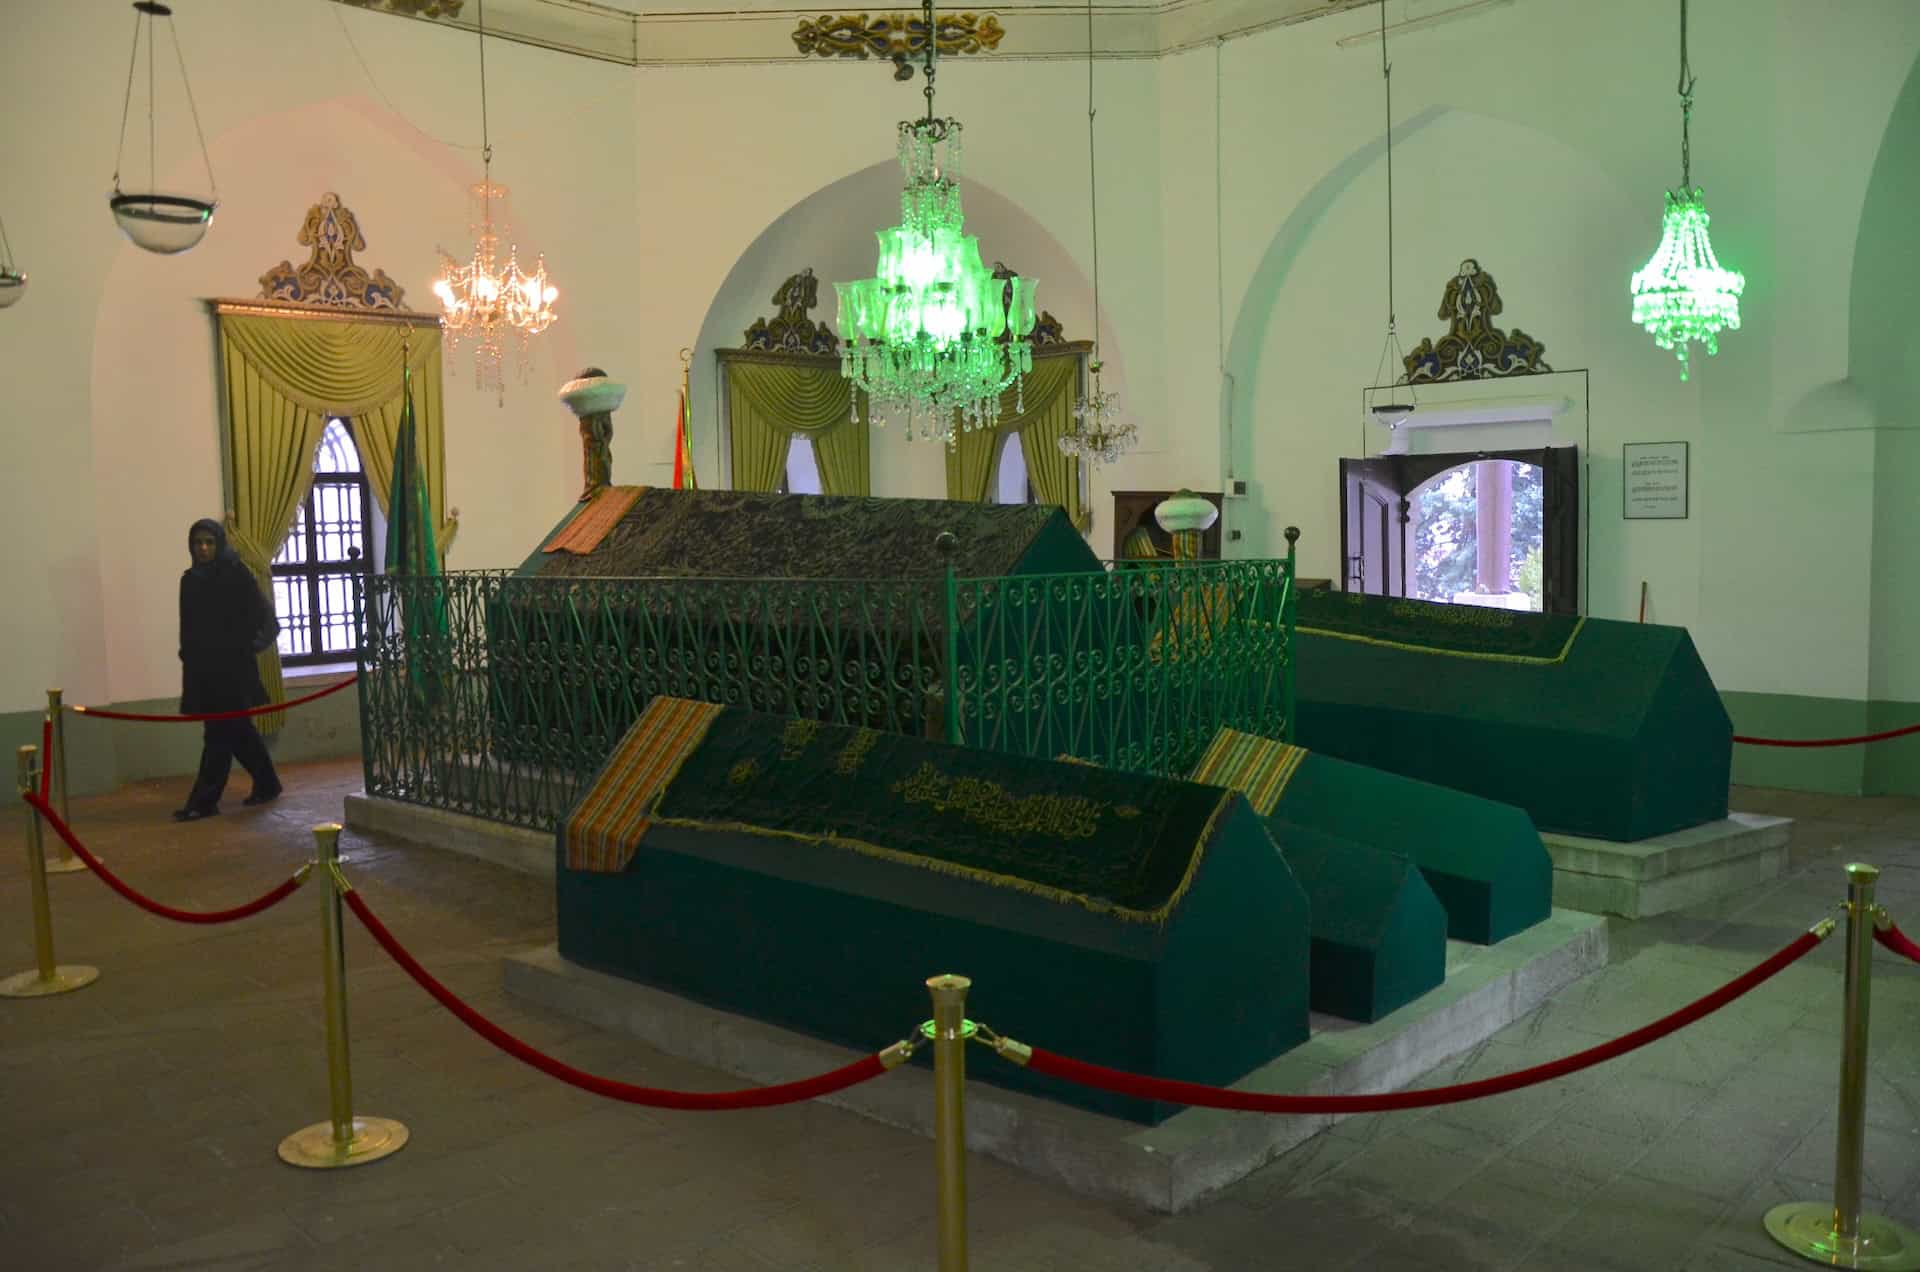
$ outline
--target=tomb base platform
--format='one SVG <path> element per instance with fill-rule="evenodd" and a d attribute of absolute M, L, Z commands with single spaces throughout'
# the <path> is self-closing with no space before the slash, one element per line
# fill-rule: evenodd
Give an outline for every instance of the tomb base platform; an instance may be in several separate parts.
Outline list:
<path fill-rule="evenodd" d="M 1492 947 L 1449 940 L 1445 984 L 1371 1025 L 1314 1014 L 1311 1038 L 1235 1084 L 1239 1089 L 1305 1093 L 1379 1092 L 1405 1087 L 1453 1056 L 1461 1054 L 1608 961 L 1606 919 L 1558 909 L 1548 919 Z M 1181 1211 L 1327 1129 L 1335 1119 L 1186 1109 L 1152 1128 L 973 1081 L 967 1087 L 968 1147 L 1085 1195 L 1168 1213 Z M 570 963 L 551 945 L 505 959 L 505 986 L 521 998 L 759 1085 L 792 1080 L 857 1060 L 855 1052 Z M 916 1063 L 825 1100 L 872 1120 L 930 1136 L 933 1113 L 931 1072 Z M 982 1047 L 968 1055 L 969 1069 L 1005 1063 Z M 966 973 L 967 968 L 927 968 L 913 974 Z M 874 1038 L 875 1051 L 896 1039 Z M 1020 1039 L 1044 1047 L 1049 1038 Z"/>
<path fill-rule="evenodd" d="M 345 797 L 343 822 L 351 830 L 365 834 L 375 834 L 467 856 L 552 882 L 556 871 L 553 832 L 520 827 L 440 809 L 356 792 Z"/>
<path fill-rule="evenodd" d="M 1647 917 L 1721 898 L 1776 878 L 1786 867 L 1792 819 L 1733 811 L 1727 818 L 1634 842 L 1617 842 L 1546 832 L 1540 834 L 1553 864 L 1553 905 L 1565 909 L 1630 918 Z"/>

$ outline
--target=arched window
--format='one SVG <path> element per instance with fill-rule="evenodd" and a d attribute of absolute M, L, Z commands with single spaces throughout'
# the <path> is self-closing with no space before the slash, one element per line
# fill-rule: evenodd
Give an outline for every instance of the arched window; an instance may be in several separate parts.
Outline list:
<path fill-rule="evenodd" d="M 1000 504 L 1030 504 L 1036 502 L 1036 497 L 1029 480 L 1021 433 L 1009 433 L 1004 438 L 999 451 L 990 501 Z"/>
<path fill-rule="evenodd" d="M 817 495 L 823 493 L 816 452 L 812 440 L 806 435 L 796 431 L 791 436 L 784 477 L 779 488 L 780 493 L 807 494 Z"/>
<path fill-rule="evenodd" d="M 353 575 L 364 571 L 371 556 L 371 503 L 366 479 L 347 419 L 335 417 L 328 420 L 316 455 L 314 481 L 272 566 L 274 603 L 282 627 L 277 641 L 284 665 L 295 665 L 351 659 L 358 653 L 353 603 Z"/>

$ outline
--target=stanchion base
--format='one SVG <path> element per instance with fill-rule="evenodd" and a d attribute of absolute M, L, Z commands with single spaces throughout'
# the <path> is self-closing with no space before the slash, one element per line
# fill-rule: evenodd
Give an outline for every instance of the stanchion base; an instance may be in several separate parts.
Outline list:
<path fill-rule="evenodd" d="M 27 998 L 55 995 L 75 991 L 93 983 L 99 977 L 98 969 L 90 966 L 59 965 L 51 979 L 43 979 L 37 969 L 15 974 L 0 980 L 0 997 Z"/>
<path fill-rule="evenodd" d="M 1783 1247 L 1816 1263 L 1838 1268 L 1871 1269 L 1880 1272 L 1917 1272 L 1920 1268 L 1920 1236 L 1894 1221 L 1873 1214 L 1860 1215 L 1857 1239 L 1843 1242 L 1833 1230 L 1833 1205 L 1829 1202 L 1799 1202 L 1780 1205 L 1768 1211 L 1763 1220 L 1767 1232 Z"/>
<path fill-rule="evenodd" d="M 303 1168 L 326 1169 L 349 1167 L 376 1161 L 397 1152 L 408 1143 L 410 1135 L 407 1126 L 395 1120 L 377 1117 L 355 1117 L 352 1122 L 353 1138 L 344 1145 L 335 1140 L 331 1121 L 309 1126 L 286 1137 L 278 1147 L 278 1156 L 289 1164 Z"/>
<path fill-rule="evenodd" d="M 89 868 L 83 860 L 76 856 L 70 856 L 62 858 L 57 858 L 47 861 L 44 867 L 45 873 L 50 875 L 86 872 Z"/>

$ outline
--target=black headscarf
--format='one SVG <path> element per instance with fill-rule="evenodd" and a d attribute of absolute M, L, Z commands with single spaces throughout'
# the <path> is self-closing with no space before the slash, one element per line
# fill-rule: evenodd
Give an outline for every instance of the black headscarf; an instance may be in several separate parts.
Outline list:
<path fill-rule="evenodd" d="M 224 526 L 217 520 L 201 519 L 189 531 L 189 551 L 195 534 L 210 533 L 218 546 L 212 562 L 193 561 L 182 577 L 180 599 L 180 654 L 183 665 L 182 711 L 189 713 L 232 710 L 262 705 L 268 700 L 253 656 L 268 645 L 279 628 L 254 576 L 228 542 Z"/>

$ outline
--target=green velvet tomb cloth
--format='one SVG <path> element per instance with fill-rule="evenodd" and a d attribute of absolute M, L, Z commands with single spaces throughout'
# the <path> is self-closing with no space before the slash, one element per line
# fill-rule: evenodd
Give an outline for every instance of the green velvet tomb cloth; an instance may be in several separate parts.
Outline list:
<path fill-rule="evenodd" d="M 1549 663 L 1563 661 L 1585 622 L 1580 616 L 1525 613 L 1489 607 L 1439 604 L 1355 593 L 1318 590 L 1301 593 L 1297 607 L 1297 628 L 1313 635 L 1333 637 L 1411 650 L 1476 656 L 1488 659 Z"/>
<path fill-rule="evenodd" d="M 727 708 L 674 776 L 621 871 L 568 869 L 566 826 L 556 834 L 559 951 L 568 959 L 729 1011 L 866 1051 L 908 1034 L 929 1012 L 925 978 L 949 971 L 974 979 L 968 1014 L 1009 1035 L 1098 1063 L 1198 1082 L 1231 1083 L 1308 1037 L 1310 920 L 1306 898 L 1260 818 L 1236 792 L 821 725 L 809 739 L 784 733 L 788 723 Z M 1136 1121 L 1156 1123 L 1177 1109 L 1081 1089 L 984 1056 L 970 1064 L 970 1077 Z M 740 764 L 759 764 L 760 796 L 731 781 Z"/>
<path fill-rule="evenodd" d="M 937 753 L 915 738 L 793 720 L 781 724 L 744 712 L 724 712 L 686 759 L 655 810 L 656 823 L 707 829 L 743 829 L 765 837 L 824 841 L 1013 889 L 1061 897 L 1132 920 L 1163 921 L 1192 877 L 1198 850 L 1223 802 L 1218 789 L 1178 782 L 1143 783 L 1120 771 L 1051 763 L 1029 764 L 979 750 L 941 747 Z"/>
<path fill-rule="evenodd" d="M 1538 626 L 1534 652 L 1566 646 L 1559 661 L 1533 661 L 1512 652 L 1429 652 L 1367 639 L 1313 633 L 1303 608 L 1296 640 L 1297 701 L 1295 742 L 1322 753 L 1524 808 L 1540 829 L 1620 841 L 1638 840 L 1726 817 L 1732 722 L 1684 629 L 1590 619 L 1566 643 L 1563 620 L 1514 614 L 1519 627 Z M 1431 610 L 1466 608 L 1396 601 L 1389 604 Z"/>

